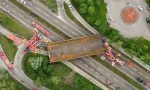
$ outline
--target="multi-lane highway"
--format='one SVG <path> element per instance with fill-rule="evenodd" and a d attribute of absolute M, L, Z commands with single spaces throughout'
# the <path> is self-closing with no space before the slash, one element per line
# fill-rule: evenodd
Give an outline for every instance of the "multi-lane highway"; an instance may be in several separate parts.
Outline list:
<path fill-rule="evenodd" d="M 132 89 L 130 90 L 134 89 L 132 90 L 136 89 L 133 87 L 125 81 L 113 73 L 109 70 L 104 67 L 98 63 L 97 62 L 91 59 L 89 60 L 88 58 L 88 61 L 86 57 L 83 62 L 83 60 L 80 60 L 76 61 L 78 60 L 72 61 L 76 63 L 77 61 L 79 65 L 81 62 L 81 66 L 79 67 L 83 66 L 81 67 L 85 66 L 86 67 L 82 68 L 83 69 L 85 68 L 86 70 L 87 71 L 91 74 L 95 76 L 95 78 L 98 78 L 100 81 L 103 76 L 103 78 L 107 77 L 106 78 L 105 80 L 101 80 L 105 83 L 106 79 L 110 79 L 109 78 L 110 76 L 113 77 L 114 81 L 113 80 L 109 80 L 111 81 L 115 84 L 113 84 L 109 87 L 115 88 L 116 87 L 124 88 L 125 89 L 129 89 L 127 90 Z M 20 15 L 17 16 L 23 16 L 19 18 L 20 20 L 24 21 L 26 21 L 21 19 L 26 19 L 27 19 L 24 13 L 11 4 L 9 3 L 7 3 L 4 7 L 3 5 L 3 10 L 7 11 L 11 11 L 9 12 L 14 15 L 18 14 L 22 14 Z M 95 70 L 97 70 L 96 72 L 99 73 L 99 76 L 97 73 L 97 77 L 96 75 L 95 72 Z M 90 65 L 91 64 L 95 65 L 93 67 L 89 67 Z M 102 68 L 103 67 L 102 71 L 104 72 L 101 72 L 100 68 Z M 22 22 L 27 24 L 29 23 L 27 22 Z M 88 63 L 85 64 L 85 62 L 89 62 Z M 98 64 L 96 66 L 95 62 Z M 105 72 L 105 71 L 109 71 L 110 72 Z M 31 22 L 31 21 L 29 18 L 30 22 Z M 30 25 L 25 25 L 28 26 Z M 124 84 L 125 86 L 122 85 Z M 10 5 L 10 9 L 9 7 Z M 32 29 L 32 26 L 31 27 Z M 89 63 L 89 66 L 88 64 Z M 90 71 L 92 72 L 89 72 Z"/>
<path fill-rule="evenodd" d="M 29 4 L 24 5 L 31 10 L 33 12 L 44 19 L 49 23 L 56 27 L 60 30 L 65 34 L 73 38 L 75 37 L 79 37 L 80 36 L 85 34 L 81 31 L 80 31 L 77 29 L 73 27 L 69 26 L 70 25 L 66 23 L 59 18 L 53 13 L 48 10 L 48 8 L 47 8 L 38 1 L 33 0 L 29 2 L 28 0 L 24 0 Z M 86 35 L 88 35 L 87 33 Z"/>
<path fill-rule="evenodd" d="M 50 22 L 49 22 L 51 19 L 51 17 L 55 17 L 57 19 L 52 21 L 56 21 L 61 23 L 60 24 L 61 26 L 63 22 L 64 23 L 63 25 L 65 25 L 65 24 L 65 22 L 64 22 L 59 19 L 58 18 L 57 16 L 53 14 L 39 2 L 37 1 L 31 1 L 30 3 L 29 1 L 27 5 L 24 5 L 35 13 L 43 18 L 48 21 L 49 23 L 54 24 L 56 23 Z M 121 71 L 123 72 L 134 80 L 137 81 L 136 78 L 139 78 L 137 77 L 141 78 L 149 83 L 150 83 L 150 78 L 149 74 L 148 74 L 142 70 L 140 68 L 136 66 L 133 68 L 131 68 L 126 65 L 126 66 L 121 67 L 121 68 L 116 66 L 116 68 L 117 68 Z M 68 35 L 68 36 L 71 36 L 72 38 L 79 37 L 85 35 L 86 35 L 88 34 L 83 32 L 79 30 L 77 30 L 81 33 L 76 32 L 76 29 L 75 31 L 73 27 L 72 29 L 72 31 L 69 31 L 69 28 L 64 29 L 66 30 L 59 29 L 63 32 Z M 77 33 L 77 35 L 76 35 L 69 33 L 69 35 L 68 34 L 68 32 L 72 32 Z M 71 28 L 73 26 L 71 26 L 67 24 L 66 23 L 66 27 L 67 26 Z M 150 85 L 149 85 L 145 88 L 149 88 L 150 90 Z M 49 14 L 49 17 L 45 17 L 47 16 L 45 14 Z M 40 15 L 41 12 L 44 13 L 44 14 Z M 32 5 L 35 5 L 35 7 L 30 6 Z M 35 8 L 34 10 L 31 8 Z M 59 26 L 54 25 L 57 27 Z"/>

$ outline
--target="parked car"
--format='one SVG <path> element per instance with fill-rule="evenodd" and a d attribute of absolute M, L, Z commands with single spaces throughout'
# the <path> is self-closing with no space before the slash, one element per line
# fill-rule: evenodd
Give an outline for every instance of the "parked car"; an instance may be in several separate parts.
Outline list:
<path fill-rule="evenodd" d="M 141 11 L 143 11 L 143 8 L 140 6 L 138 6 L 138 9 Z"/>
<path fill-rule="evenodd" d="M 68 7 L 72 10 L 73 9 L 71 4 L 69 4 Z"/>
<path fill-rule="evenodd" d="M 113 21 L 112 17 L 107 18 L 111 21 L 109 22 L 114 22 L 114 19 Z"/>
<path fill-rule="evenodd" d="M 146 22 L 149 23 L 150 23 L 150 18 L 146 18 Z"/>
<path fill-rule="evenodd" d="M 107 12 L 108 14 L 110 10 L 107 6 Z"/>
<path fill-rule="evenodd" d="M 140 78 L 138 76 L 137 80 L 138 82 L 143 83 L 144 81 Z"/>

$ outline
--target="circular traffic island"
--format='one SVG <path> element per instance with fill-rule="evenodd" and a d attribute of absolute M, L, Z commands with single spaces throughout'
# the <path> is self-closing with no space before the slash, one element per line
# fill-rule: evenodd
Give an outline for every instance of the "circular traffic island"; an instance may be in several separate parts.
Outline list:
<path fill-rule="evenodd" d="M 126 6 L 128 7 L 124 7 L 121 12 L 121 17 L 123 21 L 124 22 L 128 24 L 132 24 L 136 22 L 138 18 L 138 14 L 135 8 L 130 6 Z"/>

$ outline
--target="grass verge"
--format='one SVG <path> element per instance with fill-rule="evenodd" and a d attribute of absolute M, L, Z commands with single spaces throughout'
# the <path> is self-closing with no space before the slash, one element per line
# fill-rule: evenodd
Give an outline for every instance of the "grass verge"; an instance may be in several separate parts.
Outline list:
<path fill-rule="evenodd" d="M 30 53 L 25 56 L 24 55 L 23 62 L 23 69 L 27 75 L 28 76 L 33 80 L 34 80 L 34 82 L 39 84 L 40 85 L 46 86 L 48 88 L 54 90 L 61 90 L 59 89 L 64 90 L 101 90 L 100 88 L 96 86 L 86 79 L 78 74 L 74 72 L 69 68 L 63 64 L 61 63 L 55 63 L 51 64 L 50 65 L 48 56 L 46 56 L 39 54 Z M 29 62 L 29 58 L 31 57 L 43 57 L 43 61 L 41 67 L 39 67 L 37 71 L 32 69 L 31 64 Z"/>
<path fill-rule="evenodd" d="M 10 40 L 6 37 L 2 35 L 0 35 L 0 44 L 1 44 L 4 51 L 6 55 L 10 61 L 14 61 L 14 58 L 17 51 L 17 48 L 15 44 Z"/>
<path fill-rule="evenodd" d="M 123 73 L 114 67 L 109 63 L 103 60 L 102 60 L 97 56 L 93 56 L 93 58 L 97 60 L 99 62 L 110 70 L 112 71 L 119 76 L 125 80 L 132 85 L 140 90 L 144 90 L 144 87 L 143 87 L 139 84 L 133 80 Z"/>
<path fill-rule="evenodd" d="M 24 26 L 19 23 L 12 18 L 2 12 L 0 12 L 0 24 L 8 30 L 20 36 L 21 37 L 28 39 L 30 39 L 32 37 L 32 33 L 25 28 L 24 27 Z"/>

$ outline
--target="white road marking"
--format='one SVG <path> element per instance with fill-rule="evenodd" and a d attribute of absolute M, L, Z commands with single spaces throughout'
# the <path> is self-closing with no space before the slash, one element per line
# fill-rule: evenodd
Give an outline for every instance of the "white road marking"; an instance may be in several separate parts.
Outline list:
<path fill-rule="evenodd" d="M 12 10 L 13 12 L 17 12 L 13 9 Z"/>

